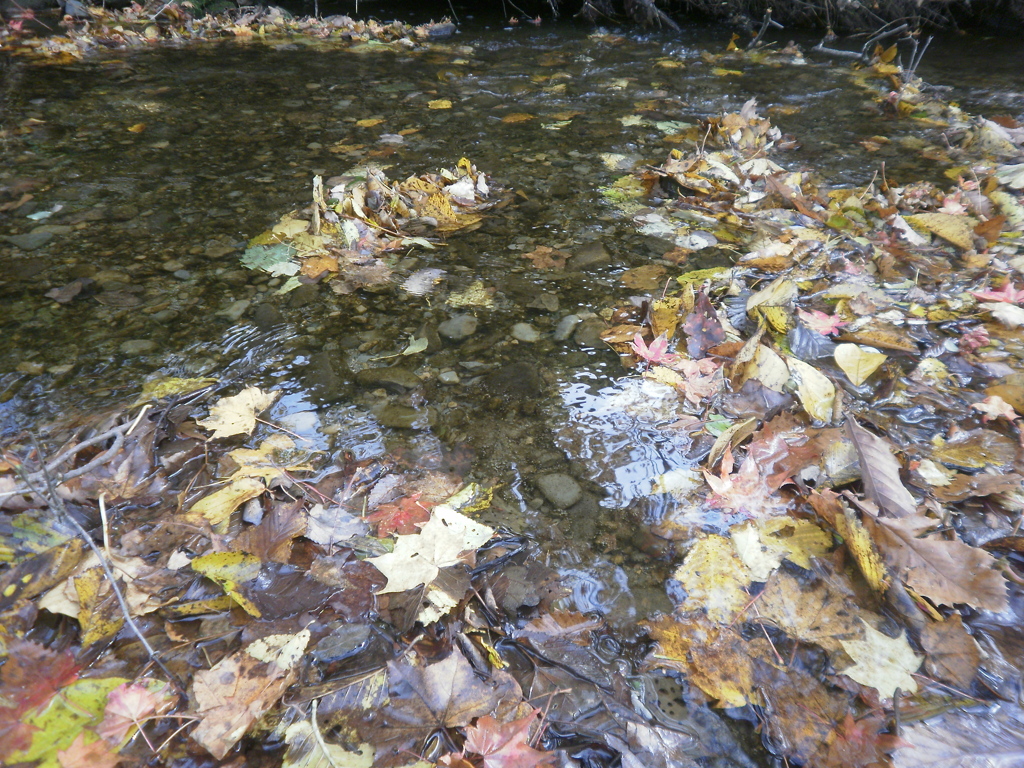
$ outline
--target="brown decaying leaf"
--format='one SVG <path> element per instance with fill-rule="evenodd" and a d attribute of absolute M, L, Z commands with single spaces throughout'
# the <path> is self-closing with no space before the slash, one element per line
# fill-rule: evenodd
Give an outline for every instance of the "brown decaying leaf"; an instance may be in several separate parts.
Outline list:
<path fill-rule="evenodd" d="M 389 703 L 381 712 L 379 724 L 389 736 L 389 743 L 395 753 L 409 748 L 416 754 L 420 754 L 423 741 L 440 729 L 467 725 L 475 718 L 490 714 L 509 691 L 493 680 L 481 680 L 460 651 L 454 650 L 449 656 L 437 663 L 426 665 L 405 658 L 389 662 Z"/>
<path fill-rule="evenodd" d="M 880 624 L 880 617 L 858 607 L 851 593 L 844 593 L 837 584 L 831 585 L 823 580 L 812 586 L 805 586 L 795 577 L 784 571 L 776 571 L 768 580 L 755 605 L 756 615 L 794 638 L 807 643 L 813 643 L 831 652 L 842 651 L 842 641 L 853 639 L 862 634 L 862 625 L 857 619 L 867 617 L 875 625 Z"/>
<path fill-rule="evenodd" d="M 686 673 L 690 680 L 721 706 L 736 707 L 760 701 L 752 675 L 752 663 L 757 657 L 770 658 L 767 642 L 747 642 L 732 628 L 710 626 L 705 620 L 692 618 L 684 620 L 661 616 L 658 620 L 643 623 L 658 646 L 645 662 L 649 668 L 668 668 Z"/>
<path fill-rule="evenodd" d="M 981 650 L 974 638 L 967 632 L 959 613 L 955 613 L 942 622 L 932 622 L 926 625 L 921 636 L 921 644 L 927 654 L 926 669 L 933 676 L 957 686 L 962 690 L 967 691 L 975 676 L 981 659 Z"/>
<path fill-rule="evenodd" d="M 544 269 L 563 270 L 570 254 L 547 246 L 540 246 L 530 252 L 522 255 L 523 257 L 531 260 L 535 269 Z"/>
<path fill-rule="evenodd" d="M 725 340 L 725 331 L 720 322 L 716 310 L 703 290 L 697 294 L 692 312 L 687 316 L 682 329 L 687 335 L 687 350 L 691 358 L 700 360 L 707 355 L 707 350 L 719 344 Z"/>
<path fill-rule="evenodd" d="M 306 520 L 302 510 L 304 505 L 302 499 L 291 503 L 277 503 L 260 524 L 243 530 L 233 542 L 233 549 L 255 555 L 263 561 L 273 561 L 286 564 L 290 558 L 293 540 L 304 533 L 306 529 Z"/>
<path fill-rule="evenodd" d="M 294 646 L 283 650 L 276 656 L 262 651 L 266 643 L 257 641 L 244 650 L 222 660 L 210 669 L 197 672 L 194 676 L 192 692 L 203 720 L 192 732 L 191 737 L 219 760 L 223 759 L 256 720 L 276 702 L 296 677 L 295 668 L 308 642 L 310 634 L 307 629 L 288 639 Z M 279 635 L 272 638 L 284 638 Z"/>
<path fill-rule="evenodd" d="M 1017 490 L 1021 488 L 1021 483 L 1024 478 L 1020 474 L 1011 473 L 1007 474 L 981 474 L 975 475 L 957 474 L 947 486 L 939 486 L 931 488 L 931 493 L 940 501 L 946 503 L 963 501 L 968 498 L 985 496 Z"/>
<path fill-rule="evenodd" d="M 865 517 L 864 522 L 888 564 L 915 591 L 942 605 L 964 604 L 998 612 L 1007 607 L 1007 587 L 1005 579 L 995 568 L 997 560 L 988 553 L 959 541 L 934 537 L 921 538 L 922 534 L 935 527 L 936 521 L 917 515 L 900 519 Z"/>
<path fill-rule="evenodd" d="M 852 417 L 847 420 L 847 430 L 857 450 L 860 460 L 862 478 L 866 496 L 882 510 L 896 517 L 902 517 L 916 514 L 916 502 L 899 477 L 899 462 L 890 450 L 888 441 L 874 435 L 862 427 Z"/>
<path fill-rule="evenodd" d="M 834 739 L 836 725 L 849 715 L 848 697 L 824 686 L 821 681 L 793 666 L 780 669 L 773 665 L 761 662 L 754 665 L 753 681 L 765 697 L 766 727 L 768 737 L 786 757 L 805 765 L 819 765 L 814 760 L 820 760 L 829 743 Z"/>

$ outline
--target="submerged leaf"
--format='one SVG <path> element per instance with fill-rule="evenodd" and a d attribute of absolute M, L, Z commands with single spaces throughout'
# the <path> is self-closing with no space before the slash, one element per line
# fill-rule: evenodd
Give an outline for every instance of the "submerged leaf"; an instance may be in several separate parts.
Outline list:
<path fill-rule="evenodd" d="M 881 365 L 888 357 L 871 348 L 853 344 L 839 344 L 836 348 L 834 354 L 835 360 L 854 386 L 861 386 Z"/>
<path fill-rule="evenodd" d="M 856 663 L 840 672 L 864 685 L 876 688 L 884 699 L 892 698 L 897 689 L 912 693 L 918 691 L 918 685 L 912 674 L 918 670 L 924 658 L 916 655 L 911 648 L 903 631 L 896 639 L 885 635 L 862 621 L 865 635 L 860 639 L 841 641 L 845 651 Z"/>
<path fill-rule="evenodd" d="M 862 427 L 852 417 L 847 420 L 847 430 L 857 450 L 861 466 L 861 471 L 866 497 L 882 510 L 896 517 L 902 517 L 915 514 L 917 506 L 913 497 L 903 484 L 899 476 L 900 464 L 891 451 L 887 441 L 874 435 Z"/>

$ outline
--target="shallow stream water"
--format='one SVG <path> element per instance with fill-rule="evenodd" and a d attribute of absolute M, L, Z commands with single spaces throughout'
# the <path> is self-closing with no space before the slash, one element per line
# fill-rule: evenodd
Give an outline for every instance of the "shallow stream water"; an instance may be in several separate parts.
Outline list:
<path fill-rule="evenodd" d="M 658 531 L 715 523 L 663 494 L 652 495 L 654 478 L 671 470 L 691 470 L 707 447 L 665 427 L 688 415 L 623 369 L 617 356 L 597 341 L 587 320 L 635 294 L 618 280 L 620 272 L 660 260 L 671 244 L 642 234 L 599 193 L 637 162 L 661 163 L 672 146 L 655 122 L 694 123 L 701 118 L 739 109 L 750 98 L 800 145 L 774 158 L 788 167 L 812 167 L 833 185 L 865 184 L 882 166 L 891 180 L 942 179 L 912 148 L 941 140 L 921 126 L 885 120 L 867 92 L 852 85 L 847 64 L 809 55 L 763 64 L 707 61 L 702 51 L 724 51 L 728 30 L 695 27 L 680 34 L 593 34 L 589 27 L 550 26 L 478 29 L 420 49 L 366 44 L 347 48 L 312 42 L 225 42 L 184 49 L 105 54 L 74 65 L 37 67 L 13 62 L 6 70 L 2 185 L 32 191 L 32 201 L 1 216 L 0 262 L 0 437 L 77 410 L 132 401 L 146 381 L 168 376 L 205 376 L 284 392 L 266 418 L 306 438 L 311 449 L 360 458 L 395 453 L 500 487 L 490 522 L 535 534 L 573 586 L 574 609 L 600 612 L 622 627 L 671 605 L 664 590 L 672 546 Z M 447 273 L 434 294 L 416 298 L 394 286 L 344 296 L 317 285 L 279 296 L 279 282 L 238 263 L 248 240 L 309 199 L 313 175 L 335 176 L 367 160 L 386 167 L 393 180 L 455 164 L 463 155 L 516 195 L 514 203 L 435 252 L 417 251 L 397 263 L 398 279 L 427 266 Z M 971 111 L 1019 116 L 1024 97 L 1024 61 L 1012 43 L 952 40 L 936 43 L 919 72 Z M 475 310 L 477 330 L 463 339 L 436 337 L 437 327 L 452 315 L 443 298 L 479 281 L 492 293 L 493 307 Z M 564 271 L 538 271 L 522 256 L 542 245 L 575 254 Z M 64 305 L 44 295 L 79 278 L 90 278 L 90 289 Z M 415 377 L 385 381 L 364 371 L 395 364 Z M 411 334 L 435 338 L 427 352 L 402 357 Z M 728 264 L 729 252 L 715 249 L 686 268 Z M 857 143 L 877 134 L 894 140 L 874 153 Z M 971 47 L 987 58 L 954 62 L 948 52 Z M 428 102 L 449 99 L 452 109 L 430 109 Z M 521 122 L 502 121 L 515 112 L 533 116 Z"/>

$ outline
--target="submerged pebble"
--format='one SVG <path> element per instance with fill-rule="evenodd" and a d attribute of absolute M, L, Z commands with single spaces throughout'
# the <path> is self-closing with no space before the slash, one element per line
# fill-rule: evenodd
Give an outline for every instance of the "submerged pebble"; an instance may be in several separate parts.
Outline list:
<path fill-rule="evenodd" d="M 582 498 L 583 493 L 580 485 L 575 479 L 565 473 L 552 473 L 537 477 L 535 483 L 538 489 L 547 501 L 557 508 L 562 509 L 570 507 Z"/>
<path fill-rule="evenodd" d="M 130 340 L 122 343 L 119 347 L 120 352 L 125 355 L 134 356 L 146 354 L 157 350 L 157 343 L 150 340 Z"/>
<path fill-rule="evenodd" d="M 540 333 L 529 323 L 516 323 L 511 330 L 511 335 L 520 342 L 531 343 L 538 341 L 541 337 Z"/>
<path fill-rule="evenodd" d="M 579 315 L 571 314 L 562 318 L 556 326 L 552 336 L 555 341 L 566 341 L 571 337 L 574 331 L 581 321 Z"/>
<path fill-rule="evenodd" d="M 442 336 L 451 340 L 460 340 L 473 335 L 477 330 L 479 323 L 477 319 L 471 315 L 457 315 L 441 323 L 438 327 L 438 333 Z"/>

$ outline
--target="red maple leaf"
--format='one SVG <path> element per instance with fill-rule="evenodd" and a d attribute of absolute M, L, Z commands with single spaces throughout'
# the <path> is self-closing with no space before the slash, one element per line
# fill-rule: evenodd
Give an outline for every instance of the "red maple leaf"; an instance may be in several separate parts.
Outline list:
<path fill-rule="evenodd" d="M 168 709 L 171 702 L 165 695 L 151 692 L 146 686 L 136 683 L 125 683 L 112 690 L 108 696 L 103 722 L 97 727 L 97 733 L 110 743 L 119 744 L 133 727 L 141 727 L 141 722 L 162 710 Z"/>
<path fill-rule="evenodd" d="M 829 315 L 823 312 L 816 310 L 809 312 L 802 310 L 798 310 L 798 315 L 806 327 L 819 333 L 826 336 L 837 333 L 841 327 L 847 324 L 834 315 Z"/>
<path fill-rule="evenodd" d="M 529 735 L 531 727 L 541 714 L 540 710 L 535 710 L 528 715 L 518 720 L 502 724 L 489 715 L 478 719 L 475 725 L 466 729 L 466 750 L 483 756 L 484 768 L 533 768 L 547 764 L 554 757 L 554 753 L 538 751 L 529 745 Z"/>
<path fill-rule="evenodd" d="M 1008 281 L 1000 290 L 969 291 L 976 298 L 988 301 L 1006 302 L 1019 305 L 1024 299 L 1024 289 L 1019 290 L 1015 288 L 1012 282 Z"/>
<path fill-rule="evenodd" d="M 640 359 L 652 364 L 659 364 L 673 361 L 677 358 L 676 354 L 668 353 L 668 339 L 663 333 L 653 340 L 649 346 L 645 342 L 641 334 L 637 333 L 629 345 L 633 351 Z"/>
<path fill-rule="evenodd" d="M 108 744 L 100 738 L 86 744 L 85 739 L 86 730 L 78 733 L 75 739 L 67 749 L 58 751 L 57 755 L 61 768 L 114 768 L 123 758 L 111 750 Z"/>
<path fill-rule="evenodd" d="M 16 709 L 22 714 L 41 706 L 50 700 L 58 690 L 74 681 L 80 668 L 70 652 L 57 653 L 31 641 L 17 640 L 8 647 L 9 658 L 0 670 L 0 700 L 13 702 Z"/>
<path fill-rule="evenodd" d="M 395 533 L 406 535 L 419 532 L 419 525 L 427 522 L 430 518 L 430 511 L 433 505 L 427 506 L 418 501 L 422 493 L 414 493 L 406 497 L 391 503 L 379 505 L 375 511 L 364 518 L 366 523 L 377 526 L 376 535 L 382 537 Z"/>
<path fill-rule="evenodd" d="M 889 765 L 886 754 L 901 747 L 912 746 L 895 735 L 879 733 L 884 726 L 882 718 L 873 715 L 856 722 L 851 714 L 847 713 L 844 721 L 835 730 L 836 739 L 829 745 L 826 765 L 848 768 L 862 768 Z"/>
<path fill-rule="evenodd" d="M 70 652 L 56 653 L 35 642 L 16 640 L 8 646 L 9 656 L 0 671 L 0 701 L 10 702 L 10 706 L 0 706 L 0 761 L 17 752 L 28 748 L 36 727 L 21 721 L 24 715 L 46 704 L 63 687 L 76 679 L 79 668 Z"/>

